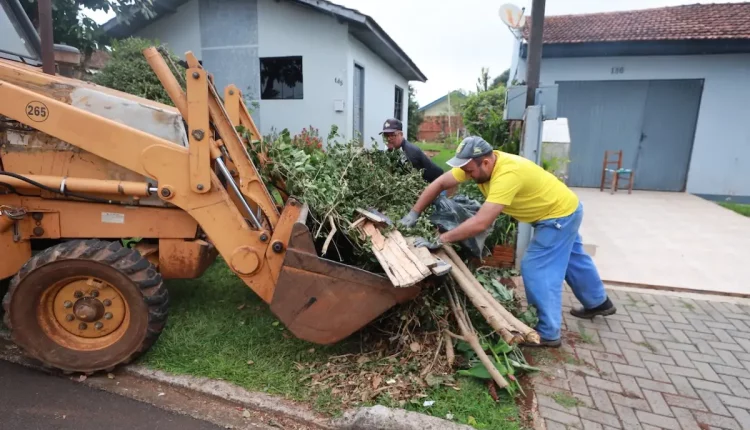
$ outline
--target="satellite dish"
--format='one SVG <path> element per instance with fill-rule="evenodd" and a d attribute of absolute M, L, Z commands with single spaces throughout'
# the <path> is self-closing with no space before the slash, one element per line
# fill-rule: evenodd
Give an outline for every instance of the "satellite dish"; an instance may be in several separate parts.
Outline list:
<path fill-rule="evenodd" d="M 501 19 L 509 28 L 514 29 L 518 29 L 524 26 L 526 19 L 524 14 L 524 10 L 513 4 L 505 4 L 499 8 L 499 14 Z"/>

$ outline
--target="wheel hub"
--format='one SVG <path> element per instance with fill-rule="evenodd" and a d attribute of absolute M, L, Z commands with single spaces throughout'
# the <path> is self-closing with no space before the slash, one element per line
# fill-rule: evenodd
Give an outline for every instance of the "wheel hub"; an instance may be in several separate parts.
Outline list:
<path fill-rule="evenodd" d="M 84 278 L 70 279 L 60 282 L 52 304 L 54 319 L 64 330 L 73 335 L 85 338 L 99 338 L 109 335 L 120 327 L 127 317 L 127 308 L 124 300 L 117 289 L 105 281 L 91 277 Z"/>
<path fill-rule="evenodd" d="M 97 321 L 103 317 L 105 312 L 105 308 L 102 302 L 93 298 L 87 297 L 78 300 L 74 306 L 74 316 L 81 321 L 88 323 L 92 323 Z"/>

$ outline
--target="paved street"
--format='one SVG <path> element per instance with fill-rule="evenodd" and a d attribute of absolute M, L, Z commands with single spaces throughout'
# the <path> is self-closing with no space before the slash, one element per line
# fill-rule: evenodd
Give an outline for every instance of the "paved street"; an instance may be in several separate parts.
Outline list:
<path fill-rule="evenodd" d="M 220 428 L 211 424 L 184 416 L 171 413 L 143 403 L 87 387 L 67 379 L 51 376 L 0 360 L 0 423 L 0 429 L 51 430 L 94 430 L 108 429 L 149 430 L 214 430 Z"/>
<path fill-rule="evenodd" d="M 618 308 L 616 315 L 591 321 L 576 319 L 569 314 L 570 306 L 578 303 L 566 287 L 564 302 L 565 325 L 569 331 L 565 347 L 547 360 L 540 356 L 543 372 L 533 378 L 540 405 L 540 412 L 549 430 L 573 428 L 589 430 L 618 429 L 663 429 L 705 430 L 711 428 L 739 430 L 750 429 L 750 307 L 744 304 L 688 298 L 677 295 L 641 294 L 620 289 L 608 291 Z"/>

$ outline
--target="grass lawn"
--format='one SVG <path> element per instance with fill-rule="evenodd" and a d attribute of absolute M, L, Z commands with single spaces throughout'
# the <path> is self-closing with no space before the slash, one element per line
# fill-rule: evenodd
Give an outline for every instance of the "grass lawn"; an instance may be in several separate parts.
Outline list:
<path fill-rule="evenodd" d="M 310 365 L 322 369 L 331 357 L 360 351 L 359 336 L 332 346 L 324 347 L 295 339 L 273 316 L 266 305 L 219 260 L 199 280 L 169 281 L 170 307 L 167 327 L 156 344 L 140 361 L 147 366 L 173 373 L 223 379 L 254 391 L 261 391 L 310 404 L 318 411 L 334 415 L 340 412 L 340 403 L 331 392 L 315 392 L 310 383 Z M 427 399 L 415 399 L 402 405 L 403 408 L 445 418 L 450 412 L 455 420 L 482 429 L 521 429 L 519 409 L 507 394 L 501 393 L 500 402 L 493 401 L 485 384 L 472 379 L 458 378 L 458 390 L 444 386 L 429 389 Z M 400 406 L 387 397 L 382 395 L 365 404 L 383 404 L 389 406 Z M 436 400 L 432 407 L 422 406 L 424 400 Z"/>
<path fill-rule="evenodd" d="M 445 163 L 448 159 L 452 158 L 455 153 L 455 146 L 451 144 L 446 144 L 435 142 L 416 142 L 416 145 L 425 152 L 432 151 L 438 152 L 430 158 L 434 162 L 445 171 L 447 171 L 451 168 Z"/>
<path fill-rule="evenodd" d="M 720 205 L 726 208 L 734 211 L 740 214 L 745 216 L 750 217 L 750 204 L 743 204 L 735 203 L 721 202 Z"/>

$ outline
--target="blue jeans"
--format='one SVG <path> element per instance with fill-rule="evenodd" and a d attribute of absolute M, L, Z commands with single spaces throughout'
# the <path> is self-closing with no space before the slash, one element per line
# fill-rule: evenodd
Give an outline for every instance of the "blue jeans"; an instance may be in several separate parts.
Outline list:
<path fill-rule="evenodd" d="M 536 330 L 543 340 L 558 340 L 561 334 L 563 280 L 568 283 L 576 297 L 587 310 L 603 304 L 607 298 L 602 281 L 591 257 L 584 251 L 579 230 L 583 217 L 583 207 L 580 203 L 575 212 L 567 217 L 545 220 L 532 224 L 534 228 L 534 236 L 521 262 L 521 271 L 528 302 L 537 308 L 539 320 Z"/>

